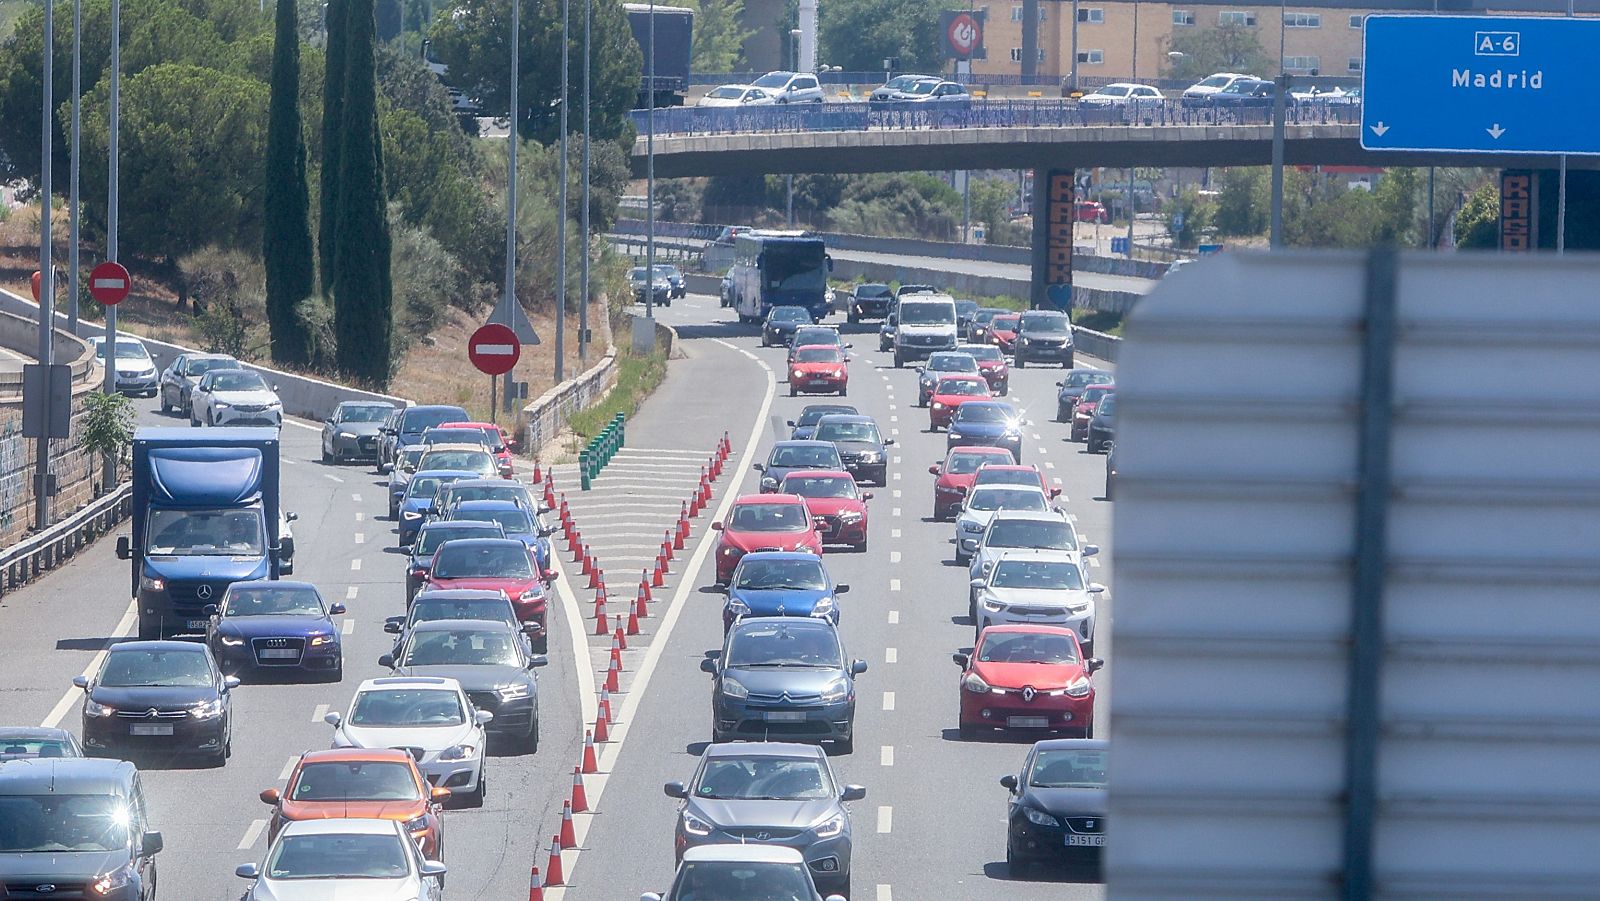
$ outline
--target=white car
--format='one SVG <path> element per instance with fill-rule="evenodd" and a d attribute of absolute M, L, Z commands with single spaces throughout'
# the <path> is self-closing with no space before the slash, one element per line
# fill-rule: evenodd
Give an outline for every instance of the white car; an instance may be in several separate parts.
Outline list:
<path fill-rule="evenodd" d="M 885 84 L 873 90 L 869 96 L 869 102 L 883 102 L 901 99 L 899 95 L 921 81 L 930 81 L 937 84 L 942 81 L 938 76 L 914 74 L 903 74 L 889 79 Z"/>
<path fill-rule="evenodd" d="M 955 561 L 964 565 L 969 563 L 983 534 L 996 514 L 1002 510 L 1014 511 L 1053 512 L 1050 499 L 1041 488 L 1021 485 L 986 485 L 975 487 L 967 493 L 956 519 L 954 531 Z"/>
<path fill-rule="evenodd" d="M 1131 83 L 1115 83 L 1106 85 L 1079 99 L 1080 106 L 1098 109 L 1127 108 L 1137 109 L 1158 107 L 1165 101 L 1165 97 L 1158 88 L 1150 85 Z"/>
<path fill-rule="evenodd" d="M 932 103 L 970 102 L 971 96 L 963 85 L 948 81 L 931 81 L 926 80 L 913 83 L 905 89 L 896 93 L 892 99 L 896 101 L 910 101 Z"/>
<path fill-rule="evenodd" d="M 1015 549 L 1051 550 L 1071 555 L 1077 561 L 1097 555 L 1100 549 L 1097 545 L 1080 544 L 1076 529 L 1064 512 L 1057 510 L 1042 512 L 1008 510 L 995 513 L 973 550 L 969 570 L 969 579 L 983 579 L 1002 554 Z M 976 590 L 969 592 L 969 614 L 975 616 Z"/>
<path fill-rule="evenodd" d="M 761 89 L 770 94 L 775 102 L 780 104 L 809 102 L 822 103 L 824 99 L 823 90 L 815 74 L 807 73 L 800 73 L 785 71 L 774 71 L 766 74 L 752 82 L 750 86 Z"/>
<path fill-rule="evenodd" d="M 830 895 L 821 900 L 803 854 L 792 846 L 758 841 L 745 844 L 714 844 L 691 847 L 684 851 L 672 886 L 665 895 L 649 891 L 641 895 L 641 901 L 694 901 L 729 898 L 804 899 L 808 901 L 846 901 L 842 895 Z"/>
<path fill-rule="evenodd" d="M 1086 656 L 1091 655 L 1093 647 L 1097 596 L 1105 591 L 1104 586 L 1088 582 L 1075 554 L 1051 550 L 1014 549 L 1002 553 L 985 576 L 971 580 L 970 584 L 976 595 L 974 626 L 976 636 L 989 626 L 1001 624 L 1032 624 L 1063 626 L 1076 630 Z"/>
<path fill-rule="evenodd" d="M 721 108 L 747 106 L 772 105 L 776 102 L 771 94 L 763 89 L 746 85 L 729 84 L 714 88 L 701 98 L 695 105 L 701 108 Z"/>
<path fill-rule="evenodd" d="M 315 898 L 338 899 L 342 901 L 442 901 L 445 865 L 424 858 L 419 847 L 399 821 L 383 819 L 331 818 L 288 822 L 270 846 L 262 865 L 246 864 L 236 867 L 236 876 L 253 881 L 243 901 L 286 901 Z"/>
<path fill-rule="evenodd" d="M 118 334 L 115 349 L 115 388 L 120 393 L 150 397 L 156 396 L 159 388 L 160 374 L 147 348 L 141 341 L 134 337 Z M 89 339 L 97 358 L 103 360 L 105 355 L 105 336 L 98 336 Z"/>
<path fill-rule="evenodd" d="M 259 373 L 242 369 L 218 369 L 207 372 L 190 393 L 190 421 L 192 426 L 255 426 L 282 427 L 282 405 L 274 389 L 268 386 Z"/>
<path fill-rule="evenodd" d="M 485 726 L 493 717 L 492 713 L 475 709 L 457 680 L 443 677 L 385 677 L 366 680 L 358 687 L 346 716 L 330 711 L 324 720 L 335 727 L 332 748 L 403 748 L 410 752 L 430 784 L 451 789 L 453 797 L 463 798 L 468 807 L 482 806 L 485 791 L 484 754 L 486 743 Z"/>
<path fill-rule="evenodd" d="M 1184 107 L 1193 108 L 1209 106 L 1212 97 L 1234 83 L 1243 80 L 1251 81 L 1256 80 L 1255 76 L 1237 73 L 1228 73 L 1224 72 L 1211 75 L 1184 90 L 1180 96 L 1180 102 Z"/>

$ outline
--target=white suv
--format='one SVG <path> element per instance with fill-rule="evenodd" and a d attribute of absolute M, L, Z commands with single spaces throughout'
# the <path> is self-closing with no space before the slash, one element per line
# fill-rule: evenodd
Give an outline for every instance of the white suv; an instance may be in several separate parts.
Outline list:
<path fill-rule="evenodd" d="M 823 90 L 815 74 L 807 73 L 799 73 L 784 71 L 773 71 L 753 81 L 750 86 L 761 89 L 770 95 L 778 104 L 815 102 L 822 103 L 824 99 Z"/>
<path fill-rule="evenodd" d="M 430 785 L 447 787 L 470 808 L 482 806 L 486 784 L 484 772 L 485 726 L 493 717 L 492 712 L 476 710 L 457 680 L 438 677 L 383 677 L 362 681 L 346 715 L 330 711 L 324 721 L 335 727 L 332 748 L 399 748 L 409 751 Z"/>
<path fill-rule="evenodd" d="M 976 593 L 975 637 L 992 624 L 1034 624 L 1063 626 L 1077 631 L 1085 656 L 1092 655 L 1094 637 L 1097 596 L 1105 591 L 1103 585 L 1088 582 L 1075 554 L 1046 550 L 1010 550 L 1001 554 L 985 577 L 971 580 L 971 585 Z"/>
<path fill-rule="evenodd" d="M 1071 555 L 1077 561 L 1097 555 L 1100 549 L 1097 545 L 1081 544 L 1075 527 L 1063 511 L 1054 510 L 1043 512 L 1006 510 L 995 513 L 971 554 L 969 579 L 983 579 L 1002 554 L 1017 549 L 1051 550 Z M 969 591 L 969 615 L 976 616 L 976 589 Z"/>

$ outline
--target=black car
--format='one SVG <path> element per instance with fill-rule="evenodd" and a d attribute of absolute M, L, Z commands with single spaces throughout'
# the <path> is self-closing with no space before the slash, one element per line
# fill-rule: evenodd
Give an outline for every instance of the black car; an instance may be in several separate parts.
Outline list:
<path fill-rule="evenodd" d="M 833 443 L 844 468 L 859 481 L 886 485 L 888 462 L 887 447 L 895 443 L 894 439 L 883 438 L 874 419 L 866 415 L 830 414 L 818 420 L 814 434 L 815 440 Z"/>
<path fill-rule="evenodd" d="M 1094 412 L 1089 421 L 1086 439 L 1086 451 L 1092 454 L 1103 453 L 1115 439 L 1116 394 L 1111 392 L 1097 404 Z"/>
<path fill-rule="evenodd" d="M 514 608 L 506 595 L 497 590 L 479 589 L 433 589 L 419 592 L 413 599 L 406 615 L 385 618 L 384 632 L 397 636 L 391 653 L 398 655 L 413 626 L 420 623 L 453 620 L 481 620 L 502 622 L 529 635 L 537 631 L 536 627 L 519 622 Z M 531 655 L 533 649 L 530 642 L 527 649 Z"/>
<path fill-rule="evenodd" d="M 761 492 L 774 493 L 785 476 L 792 472 L 804 470 L 835 470 L 844 468 L 841 453 L 833 443 L 817 439 L 780 441 L 775 443 L 766 463 L 752 464 L 755 470 L 764 474 L 761 480 Z"/>
<path fill-rule="evenodd" d="M 822 416 L 832 414 L 844 414 L 853 415 L 858 413 L 857 407 L 846 404 L 811 404 L 803 408 L 800 417 L 795 420 L 788 420 L 787 424 L 792 430 L 790 440 L 808 440 L 813 437 L 816 423 Z"/>
<path fill-rule="evenodd" d="M 969 300 L 955 300 L 958 334 L 962 340 L 969 340 L 976 313 L 981 308 L 977 302 Z"/>
<path fill-rule="evenodd" d="M 669 286 L 669 299 L 686 297 L 686 285 L 684 277 L 681 272 L 674 264 L 656 264 L 655 272 L 658 277 L 665 278 Z"/>
<path fill-rule="evenodd" d="M 856 323 L 865 318 L 882 318 L 887 316 L 894 294 L 888 285 L 879 283 L 866 283 L 857 285 L 852 289 L 847 309 L 847 322 Z"/>
<path fill-rule="evenodd" d="M 41 727 L 0 727 L 0 762 L 24 759 L 76 758 L 85 756 L 82 748 L 75 736 L 65 729 Z"/>
<path fill-rule="evenodd" d="M 1099 870 L 1106 833 L 1108 741 L 1101 739 L 1052 739 L 1037 742 L 1029 752 L 1019 775 L 1004 775 L 999 781 L 1010 793 L 1006 855 L 1009 874 L 1015 878 L 1038 864 L 1063 864 Z"/>
<path fill-rule="evenodd" d="M 537 680 L 533 670 L 548 663 L 547 656 L 528 653 L 521 631 L 507 623 L 484 620 L 439 620 L 414 624 L 398 655 L 384 654 L 377 663 L 403 676 L 451 678 L 459 682 L 476 709 L 494 714 L 487 729 L 514 740 L 522 753 L 535 753 L 539 740 Z"/>
<path fill-rule="evenodd" d="M 1255 79 L 1241 79 L 1211 96 L 1210 103 L 1214 108 L 1235 110 L 1249 108 L 1266 109 L 1273 107 L 1276 90 L 1274 81 Z"/>
<path fill-rule="evenodd" d="M 1104 384 L 1115 384 L 1115 375 L 1109 371 L 1091 368 L 1080 368 L 1069 371 L 1065 378 L 1055 384 L 1058 388 L 1057 409 L 1055 418 L 1056 422 L 1070 422 L 1077 400 L 1088 386 Z"/>
<path fill-rule="evenodd" d="M 207 606 L 208 621 L 205 641 L 223 672 L 234 674 L 251 673 L 259 676 L 311 674 L 333 682 L 342 681 L 342 653 L 340 629 L 332 617 L 347 612 L 344 603 L 327 603 L 312 583 L 282 580 L 257 580 L 230 584 L 219 604 Z"/>
<path fill-rule="evenodd" d="M 868 670 L 865 660 L 847 660 L 836 627 L 825 618 L 803 617 L 745 618 L 728 630 L 720 656 L 702 660 L 701 669 L 714 677 L 712 742 L 720 743 L 738 738 L 823 741 L 835 742 L 841 753 L 852 753 L 856 676 Z"/>
<path fill-rule="evenodd" d="M 147 819 L 149 807 L 136 765 L 123 760 L 31 759 L 11 761 L 0 767 L 0 893 L 5 898 L 93 898 L 108 901 L 153 901 L 156 896 L 157 870 L 154 858 L 163 848 L 162 834 L 151 830 Z"/>
<path fill-rule="evenodd" d="M 95 676 L 75 676 L 72 683 L 85 692 L 82 714 L 82 741 L 91 756 L 119 756 L 132 752 L 154 752 L 164 754 L 199 754 L 220 767 L 231 754 L 231 691 L 241 683 L 237 678 L 223 675 L 207 645 L 182 641 L 131 641 L 113 645 Z"/>
<path fill-rule="evenodd" d="M 989 325 L 995 316 L 1011 312 L 1001 308 L 985 308 L 981 307 L 973 313 L 966 341 L 973 344 L 988 344 L 988 335 Z"/>
<path fill-rule="evenodd" d="M 507 538 L 503 526 L 497 521 L 456 520 L 441 520 L 435 519 L 424 522 L 411 545 L 406 578 L 407 606 L 427 582 L 434 555 L 440 545 L 449 540 L 472 538 Z"/>
<path fill-rule="evenodd" d="M 761 346 L 787 346 L 798 328 L 803 325 L 811 325 L 813 321 L 809 311 L 805 307 L 784 305 L 771 308 L 762 326 L 761 337 Z"/>
<path fill-rule="evenodd" d="M 1064 313 L 1045 310 L 1032 310 L 1023 313 L 1020 318 L 1013 347 L 1015 366 L 1021 370 L 1029 361 L 1038 362 L 1058 363 L 1066 368 L 1072 368 L 1074 359 L 1071 319 Z"/>

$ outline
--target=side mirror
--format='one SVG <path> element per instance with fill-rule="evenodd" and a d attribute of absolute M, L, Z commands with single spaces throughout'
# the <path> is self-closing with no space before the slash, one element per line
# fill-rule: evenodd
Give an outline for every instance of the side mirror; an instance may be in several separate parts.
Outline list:
<path fill-rule="evenodd" d="M 440 786 L 435 786 L 430 789 L 430 800 L 441 804 L 447 800 L 452 794 L 452 790 L 448 788 Z"/>
<path fill-rule="evenodd" d="M 419 870 L 420 875 L 426 878 L 438 878 L 442 877 L 446 874 L 448 869 L 444 863 L 434 860 L 425 860 Z"/>
<path fill-rule="evenodd" d="M 557 527 L 551 526 L 542 527 L 537 531 L 540 538 L 547 538 L 554 534 L 558 531 Z"/>
<path fill-rule="evenodd" d="M 402 627 L 403 619 L 399 617 L 392 617 L 385 620 L 383 628 L 384 632 L 390 634 L 400 634 Z"/>
<path fill-rule="evenodd" d="M 530 621 L 522 623 L 522 631 L 528 635 L 538 635 L 541 631 L 539 623 Z"/>
<path fill-rule="evenodd" d="M 936 464 L 928 467 L 928 472 L 936 476 L 940 474 L 941 468 L 940 464 Z"/>
<path fill-rule="evenodd" d="M 1091 557 L 1096 555 L 1100 552 L 1100 548 L 1098 545 L 1089 544 L 1082 546 L 1081 553 L 1082 557 Z"/>
<path fill-rule="evenodd" d="M 873 492 L 864 492 L 862 495 L 862 499 L 864 501 L 873 499 L 874 495 Z"/>
<path fill-rule="evenodd" d="M 850 591 L 850 584 L 836 584 L 833 589 L 833 593 L 836 595 L 847 593 Z"/>
<path fill-rule="evenodd" d="M 1087 591 L 1091 594 L 1100 594 L 1106 592 L 1106 586 L 1100 583 L 1091 583 L 1088 587 Z"/>
<path fill-rule="evenodd" d="M 679 781 L 672 781 L 664 784 L 663 789 L 665 795 L 672 798 L 683 799 L 687 798 L 687 790 L 685 784 Z"/>
<path fill-rule="evenodd" d="M 530 655 L 527 667 L 531 669 L 546 666 L 550 663 L 547 655 L 541 654 Z"/>
<path fill-rule="evenodd" d="M 717 672 L 717 662 L 713 659 L 705 658 L 700 661 L 700 668 L 704 673 L 715 675 Z"/>
<path fill-rule="evenodd" d="M 299 517 L 298 512 L 287 512 L 285 515 L 285 521 L 292 522 L 298 521 Z"/>
<path fill-rule="evenodd" d="M 324 420 L 325 424 L 331 426 L 336 425 L 334 418 L 329 417 Z"/>
<path fill-rule="evenodd" d="M 119 536 L 116 543 L 116 554 L 118 559 L 127 560 L 131 558 L 131 548 L 129 536 Z"/>
<path fill-rule="evenodd" d="M 346 606 L 342 603 L 337 602 L 330 605 L 329 610 L 329 615 L 341 615 L 347 612 Z"/>
<path fill-rule="evenodd" d="M 1100 658 L 1089 658 L 1086 662 L 1088 672 L 1092 673 L 1104 668 L 1104 660 Z"/>
<path fill-rule="evenodd" d="M 399 549 L 403 552 L 407 554 L 413 553 L 414 548 L 414 544 L 403 544 L 405 545 L 400 545 Z"/>
<path fill-rule="evenodd" d="M 797 426 L 794 420 L 787 420 L 786 423 L 787 426 L 793 428 Z"/>
<path fill-rule="evenodd" d="M 141 834 L 140 847 L 140 854 L 147 856 L 155 855 L 164 849 L 164 840 L 161 832 L 155 831 L 148 831 Z"/>
<path fill-rule="evenodd" d="M 716 521 L 711 524 L 711 528 L 715 531 L 722 531 L 724 527 L 723 523 L 719 521 Z"/>
<path fill-rule="evenodd" d="M 953 662 L 964 669 L 970 665 L 970 657 L 967 653 L 957 652 L 952 654 L 951 658 Z"/>
<path fill-rule="evenodd" d="M 479 710 L 475 712 L 474 720 L 479 725 L 485 725 L 492 721 L 495 716 L 491 711 Z"/>
<path fill-rule="evenodd" d="M 1059 487 L 1054 487 L 1049 490 L 1049 496 L 1053 499 L 1059 497 L 1063 490 Z"/>
<path fill-rule="evenodd" d="M 324 722 L 331 726 L 338 727 L 342 721 L 342 715 L 337 712 L 330 712 L 324 715 Z"/>
<path fill-rule="evenodd" d="M 779 486 L 778 480 L 772 477 L 762 478 L 761 487 L 763 492 L 776 492 Z"/>
<path fill-rule="evenodd" d="M 885 446 L 892 446 L 896 444 L 897 440 L 898 439 L 890 438 L 883 442 Z"/>
<path fill-rule="evenodd" d="M 271 788 L 263 790 L 259 793 L 259 797 L 262 802 L 269 805 L 275 805 L 279 803 L 281 799 L 281 792 L 276 788 Z"/>
<path fill-rule="evenodd" d="M 76 687 L 83 690 L 87 690 L 89 683 L 88 677 L 80 674 L 72 678 L 72 684 Z"/>
<path fill-rule="evenodd" d="M 978 578 L 974 578 L 969 581 L 970 588 L 981 588 L 985 586 L 986 580 Z"/>
<path fill-rule="evenodd" d="M 864 660 L 854 659 L 850 666 L 850 671 L 852 675 L 860 675 L 868 670 L 868 663 Z"/>
<path fill-rule="evenodd" d="M 242 684 L 240 679 L 235 676 L 225 676 L 223 680 L 223 691 L 231 691 L 238 688 Z"/>
<path fill-rule="evenodd" d="M 259 879 L 259 871 L 257 865 L 253 863 L 246 863 L 238 866 L 235 871 L 235 876 L 245 879 Z"/>
<path fill-rule="evenodd" d="M 999 783 L 1009 791 L 1014 793 L 1017 790 L 1018 784 L 1017 776 L 1008 774 L 999 778 Z"/>
<path fill-rule="evenodd" d="M 384 654 L 378 660 L 378 665 L 383 668 L 390 669 L 394 668 L 395 663 L 394 658 L 391 654 Z"/>
<path fill-rule="evenodd" d="M 841 801 L 852 801 L 861 800 L 866 797 L 866 787 L 855 784 L 847 784 L 841 793 L 840 797 Z"/>

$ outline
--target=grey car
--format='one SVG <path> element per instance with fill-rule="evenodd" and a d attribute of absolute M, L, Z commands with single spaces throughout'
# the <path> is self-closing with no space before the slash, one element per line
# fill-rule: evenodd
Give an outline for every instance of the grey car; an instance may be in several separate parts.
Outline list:
<path fill-rule="evenodd" d="M 830 442 L 836 447 L 843 468 L 860 481 L 886 485 L 888 480 L 888 446 L 895 445 L 895 438 L 884 439 L 874 419 L 866 415 L 828 414 L 819 419 L 814 430 L 814 440 Z"/>
<path fill-rule="evenodd" d="M 688 848 L 753 841 L 794 848 L 802 855 L 818 890 L 850 894 L 852 821 L 844 802 L 865 798 L 864 786 L 838 784 L 826 755 L 816 746 L 792 743 L 762 742 L 708 745 L 689 784 L 668 781 L 663 788 L 667 796 L 683 800 L 675 826 L 674 847 L 679 863 Z"/>
<path fill-rule="evenodd" d="M 917 83 L 925 81 L 937 84 L 941 80 L 939 76 L 918 74 L 902 74 L 889 79 L 886 83 L 873 90 L 869 96 L 869 102 L 884 102 L 898 99 L 899 94 L 908 90 Z"/>
<path fill-rule="evenodd" d="M 146 799 L 137 767 L 126 760 L 66 759 L 17 759 L 0 765 L 0 865 L 0 894 L 8 898 L 95 898 L 110 901 L 152 901 L 156 896 L 157 871 L 155 856 L 163 847 L 162 833 L 150 830 Z M 103 880 L 102 888 L 91 895 L 89 885 Z"/>
<path fill-rule="evenodd" d="M 1016 339 L 1013 346 L 1014 364 L 1019 369 L 1024 368 L 1029 361 L 1058 363 L 1065 368 L 1073 368 L 1074 350 L 1071 322 L 1067 314 L 1048 310 L 1031 310 L 1023 313 L 1019 320 Z"/>
<path fill-rule="evenodd" d="M 836 627 L 826 619 L 794 617 L 743 618 L 728 631 L 720 655 L 702 660 L 702 670 L 713 676 L 713 743 L 737 739 L 766 740 L 777 737 L 833 742 L 841 754 L 854 751 L 855 677 L 867 670 L 867 663 L 861 659 L 847 660 Z"/>
<path fill-rule="evenodd" d="M 980 370 L 976 359 L 969 354 L 959 352 L 948 351 L 934 353 L 930 356 L 926 364 L 918 369 L 918 406 L 927 406 L 938 379 L 947 374 L 957 373 L 980 374 Z"/>
<path fill-rule="evenodd" d="M 335 463 L 350 460 L 364 460 L 376 463 L 381 435 L 380 430 L 388 416 L 395 410 L 394 405 L 385 402 L 347 401 L 340 403 L 324 422 L 321 433 L 321 457 L 323 463 Z"/>
<path fill-rule="evenodd" d="M 506 623 L 484 620 L 440 620 L 414 624 L 398 655 L 383 655 L 378 662 L 401 676 L 440 677 L 458 681 L 476 709 L 494 714 L 487 731 L 504 735 L 514 741 L 522 753 L 535 753 L 539 740 L 537 680 L 533 670 L 549 663 L 544 655 L 529 654 L 521 631 Z"/>
<path fill-rule="evenodd" d="M 194 353 L 181 354 L 162 372 L 158 389 L 161 412 L 165 414 L 177 409 L 186 419 L 191 416 L 191 392 L 205 374 L 213 369 L 238 369 L 240 364 L 234 357 L 222 354 Z"/>
<path fill-rule="evenodd" d="M 77 758 L 86 756 L 74 733 L 64 729 L 42 727 L 0 727 L 0 762 L 22 759 Z"/>

